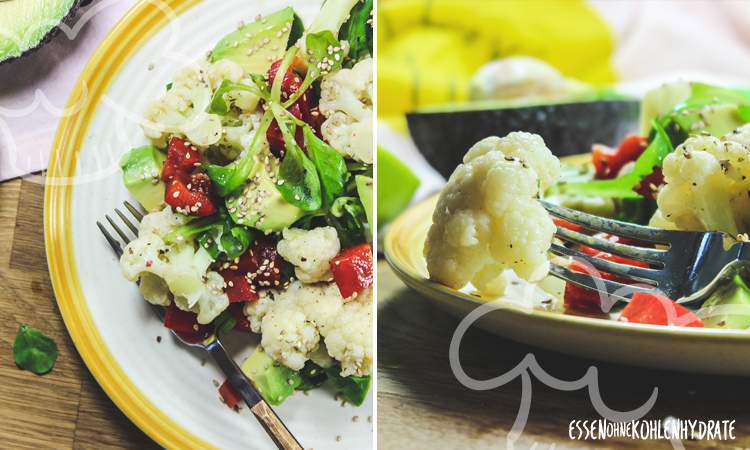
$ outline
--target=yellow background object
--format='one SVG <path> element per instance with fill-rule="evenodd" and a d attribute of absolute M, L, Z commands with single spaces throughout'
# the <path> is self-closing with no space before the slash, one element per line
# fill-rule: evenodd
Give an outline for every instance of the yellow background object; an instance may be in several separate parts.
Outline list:
<path fill-rule="evenodd" d="M 378 112 L 380 117 L 391 118 L 423 106 L 466 100 L 468 96 L 469 81 L 479 67 L 496 58 L 514 55 L 528 55 L 544 60 L 568 76 L 596 85 L 612 84 L 616 77 L 610 59 L 614 46 L 614 38 L 610 27 L 590 5 L 580 0 L 381 0 L 378 4 Z"/>

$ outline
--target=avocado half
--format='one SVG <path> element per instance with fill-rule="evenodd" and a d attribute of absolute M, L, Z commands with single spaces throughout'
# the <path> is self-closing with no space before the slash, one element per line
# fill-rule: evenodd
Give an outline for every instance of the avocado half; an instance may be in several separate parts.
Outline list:
<path fill-rule="evenodd" d="M 628 133 L 637 132 L 640 102 L 632 100 L 604 100 L 598 101 L 567 103 L 496 109 L 409 113 L 407 119 L 409 129 L 416 146 L 430 164 L 447 179 L 462 160 L 463 156 L 470 147 L 480 140 L 489 136 L 504 136 L 513 131 L 525 131 L 541 135 L 548 147 L 557 157 L 589 152 L 593 143 L 615 145 Z"/>
<path fill-rule="evenodd" d="M 48 42 L 59 30 L 59 25 L 74 15 L 80 5 L 91 2 L 88 0 L 6 0 L 0 2 L 0 64 L 7 61 L 20 57 L 28 52 L 37 48 Z"/>

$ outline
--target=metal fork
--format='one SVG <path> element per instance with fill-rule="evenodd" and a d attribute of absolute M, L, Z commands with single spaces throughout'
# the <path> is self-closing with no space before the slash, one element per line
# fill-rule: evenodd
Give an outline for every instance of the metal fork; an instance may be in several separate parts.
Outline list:
<path fill-rule="evenodd" d="M 602 259 L 556 243 L 552 243 L 551 252 L 564 257 L 570 257 L 596 269 L 631 280 L 636 284 L 632 285 L 597 277 L 595 271 L 591 273 L 577 273 L 566 267 L 552 263 L 551 270 L 552 275 L 581 286 L 603 292 L 617 300 L 627 301 L 634 292 L 658 293 L 675 300 L 680 304 L 691 304 L 704 301 L 725 281 L 750 264 L 750 243 L 738 242 L 726 248 L 725 241 L 726 235 L 720 232 L 698 232 L 663 230 L 600 217 L 563 207 L 541 200 L 541 204 L 550 214 L 595 232 L 603 232 L 646 244 L 657 244 L 656 249 L 612 242 L 557 226 L 556 236 L 566 242 L 585 245 L 606 252 L 649 264 L 649 268 L 632 266 Z"/>
<path fill-rule="evenodd" d="M 171 330 L 174 337 L 185 345 L 202 349 L 209 353 L 226 376 L 230 384 L 242 398 L 279 449 L 287 449 L 302 450 L 301 446 L 268 404 L 260 395 L 226 351 L 220 340 L 216 331 L 203 341 L 195 343 L 182 339 L 179 334 Z M 97 226 L 119 259 L 123 255 L 123 244 L 114 237 L 101 222 L 97 221 Z M 110 215 L 105 215 L 106 220 L 125 245 L 132 240 Z M 119 209 L 115 208 L 115 213 L 129 230 L 137 237 L 139 228 Z M 143 214 L 129 202 L 125 201 L 124 206 L 138 224 L 143 218 Z M 156 315 L 162 322 L 164 318 L 164 309 L 156 305 L 151 305 Z"/>

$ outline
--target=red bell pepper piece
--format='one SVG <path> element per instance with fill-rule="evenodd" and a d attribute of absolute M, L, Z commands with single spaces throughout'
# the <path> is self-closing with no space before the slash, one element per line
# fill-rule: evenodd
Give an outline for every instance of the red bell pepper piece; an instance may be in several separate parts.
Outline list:
<path fill-rule="evenodd" d="M 255 240 L 248 251 L 241 256 L 237 264 L 239 270 L 245 273 L 249 273 L 253 285 L 259 288 L 270 287 L 276 287 L 280 285 L 282 276 L 281 271 L 284 261 L 282 257 L 278 254 L 276 240 L 268 236 L 264 236 Z"/>
<path fill-rule="evenodd" d="M 302 77 L 296 73 L 294 69 L 303 65 L 295 58 L 294 62 L 290 66 L 284 76 L 281 86 L 281 100 L 286 101 L 295 93 L 300 89 L 303 81 Z M 311 90 L 308 88 L 288 110 L 295 117 L 308 123 L 313 123 L 311 113 Z M 284 158 L 285 150 L 285 144 L 281 130 L 275 118 L 270 125 L 267 132 L 267 138 L 271 152 L 280 159 Z M 269 68 L 268 77 L 269 89 L 273 86 L 282 61 L 277 59 Z M 297 127 L 295 134 L 295 140 L 300 147 L 304 149 L 304 139 L 301 127 Z"/>
<path fill-rule="evenodd" d="M 187 177 L 187 182 L 183 179 L 184 175 L 175 176 L 172 180 L 167 183 L 165 194 L 165 202 L 177 211 L 187 215 L 201 216 L 208 216 L 216 213 L 217 209 L 213 200 L 210 194 L 211 181 L 205 173 L 195 173 Z"/>
<path fill-rule="evenodd" d="M 278 287 L 281 283 L 281 271 L 284 261 L 278 253 L 276 247 L 276 242 L 272 237 L 264 236 L 255 240 L 248 250 L 242 256 L 220 272 L 227 284 L 227 292 L 230 302 L 256 301 L 258 297 L 257 291 L 260 289 Z"/>
<path fill-rule="evenodd" d="M 200 163 L 200 154 L 198 149 L 179 137 L 174 136 L 170 138 L 168 145 L 167 156 L 163 166 L 161 177 L 163 181 L 168 182 L 177 177 L 181 177 L 192 172 Z"/>
<path fill-rule="evenodd" d="M 370 286 L 373 282 L 372 263 L 372 250 L 370 244 L 364 243 L 349 248 L 344 250 L 337 256 L 330 261 L 330 266 L 335 281 L 343 298 L 346 299 L 350 297 L 354 294 L 362 291 Z"/>
<path fill-rule="evenodd" d="M 647 138 L 642 136 L 633 135 L 629 135 L 621 142 L 620 146 L 616 149 L 600 144 L 594 144 L 592 151 L 592 161 L 595 168 L 595 179 L 608 179 L 615 178 L 624 165 L 631 161 L 635 161 L 643 152 L 647 146 Z"/>
<path fill-rule="evenodd" d="M 582 226 L 565 220 L 560 218 L 553 218 L 553 221 L 556 226 L 564 228 L 581 233 L 585 232 L 585 228 Z"/>
<path fill-rule="evenodd" d="M 166 183 L 165 202 L 177 211 L 188 215 L 207 216 L 216 213 L 217 209 L 211 194 L 212 183 L 209 177 L 204 173 L 195 171 L 200 164 L 200 155 L 198 150 L 183 139 L 172 136 L 169 142 L 167 156 L 162 169 L 162 180 Z"/>
<path fill-rule="evenodd" d="M 197 316 L 195 313 L 181 310 L 173 302 L 165 308 L 164 326 L 176 332 L 180 337 L 189 342 L 198 342 L 204 339 L 210 331 L 210 326 L 197 323 Z"/>
<path fill-rule="evenodd" d="M 660 295 L 637 292 L 633 295 L 630 301 L 620 314 L 620 321 L 635 323 L 674 326 L 697 327 L 704 327 L 703 321 L 691 311 L 666 297 Z"/>
<path fill-rule="evenodd" d="M 601 311 L 601 293 L 572 283 L 567 283 L 565 288 L 564 299 L 564 303 L 567 308 L 592 312 L 597 311 Z M 622 264 L 646 268 L 650 267 L 647 263 L 635 260 L 601 251 L 585 245 L 581 245 L 580 250 L 584 253 L 603 259 Z M 626 284 L 629 283 L 629 280 L 606 272 L 598 272 L 591 273 L 591 269 L 587 266 L 577 261 L 573 261 L 570 266 L 571 271 L 582 273 L 588 273 L 601 278 Z M 616 243 L 622 243 L 633 244 L 633 241 L 628 240 L 618 236 L 601 233 L 595 236 Z"/>
<path fill-rule="evenodd" d="M 219 388 L 219 393 L 224 402 L 229 408 L 234 409 L 242 400 L 241 396 L 237 392 L 231 385 L 228 380 L 225 380 Z"/>

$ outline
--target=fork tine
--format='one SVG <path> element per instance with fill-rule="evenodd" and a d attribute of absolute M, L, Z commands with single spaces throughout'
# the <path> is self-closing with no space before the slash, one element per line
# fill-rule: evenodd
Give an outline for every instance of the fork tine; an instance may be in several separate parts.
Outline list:
<path fill-rule="evenodd" d="M 117 233 L 122 239 L 126 245 L 127 244 L 130 243 L 130 238 L 122 230 L 117 224 L 109 215 L 105 215 L 105 217 L 111 226 Z"/>
<path fill-rule="evenodd" d="M 138 222 L 141 222 L 144 216 L 143 215 L 138 209 L 129 202 L 127 201 L 123 201 L 124 205 L 128 210 L 134 217 Z"/>
<path fill-rule="evenodd" d="M 618 243 L 614 243 L 603 239 L 576 232 L 563 227 L 558 226 L 556 233 L 558 237 L 570 242 L 586 245 L 596 249 L 626 257 L 636 260 L 662 264 L 664 264 L 667 251 L 632 246 Z"/>
<path fill-rule="evenodd" d="M 632 278 L 638 281 L 643 281 L 658 284 L 661 278 L 661 270 L 631 266 L 614 262 L 586 254 L 578 250 L 568 248 L 562 245 L 553 243 L 550 249 L 552 253 L 563 256 L 567 256 L 584 261 L 596 268 L 615 275 L 623 276 Z"/>
<path fill-rule="evenodd" d="M 550 269 L 550 274 L 564 280 L 596 291 L 603 292 L 612 297 L 627 302 L 632 294 L 639 292 L 654 294 L 658 293 L 657 289 L 643 287 L 635 285 L 630 285 L 595 277 L 589 274 L 573 272 L 568 268 L 560 266 L 556 264 L 551 264 Z"/>
<path fill-rule="evenodd" d="M 673 241 L 676 232 L 638 225 L 601 217 L 553 204 L 543 200 L 539 200 L 543 207 L 551 214 L 565 220 L 582 226 L 593 231 L 603 232 L 644 242 L 655 243 L 663 243 L 667 244 Z"/>
<path fill-rule="evenodd" d="M 111 247 L 118 257 L 122 256 L 123 251 L 121 245 L 109 232 L 104 226 L 101 222 L 97 221 L 96 223 L 99 229 L 106 239 Z"/>
<path fill-rule="evenodd" d="M 120 209 L 115 208 L 116 213 L 125 224 L 135 235 L 136 236 L 138 236 L 138 227 L 137 227 L 130 221 L 126 215 L 119 210 Z"/>

